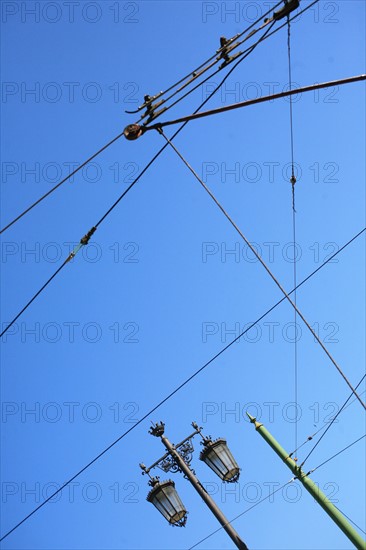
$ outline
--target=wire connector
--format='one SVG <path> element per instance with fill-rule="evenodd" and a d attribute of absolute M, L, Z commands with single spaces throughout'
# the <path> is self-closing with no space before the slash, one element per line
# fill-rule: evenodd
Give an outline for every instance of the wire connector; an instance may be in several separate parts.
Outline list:
<path fill-rule="evenodd" d="M 88 243 L 91 237 L 95 232 L 97 228 L 94 225 L 85 236 L 80 240 L 80 244 L 86 246 Z"/>
<path fill-rule="evenodd" d="M 233 39 L 227 39 L 222 35 L 220 38 L 220 49 L 216 51 L 220 54 L 216 59 L 218 60 L 223 59 L 223 63 L 218 67 L 221 69 L 231 62 L 237 57 L 243 53 L 239 52 L 229 57 L 229 52 L 237 47 L 238 43 L 233 44 Z"/>
<path fill-rule="evenodd" d="M 279 10 L 273 14 L 273 20 L 277 21 L 283 18 L 299 7 L 300 0 L 290 0 L 289 1 L 285 1 L 285 5 Z"/>

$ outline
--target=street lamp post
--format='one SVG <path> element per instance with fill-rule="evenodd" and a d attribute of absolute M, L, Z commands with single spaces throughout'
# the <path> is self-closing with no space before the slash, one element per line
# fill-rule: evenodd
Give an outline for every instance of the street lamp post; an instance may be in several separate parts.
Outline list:
<path fill-rule="evenodd" d="M 202 438 L 203 449 L 199 458 L 211 467 L 220 478 L 227 482 L 234 482 L 238 479 L 240 470 L 224 439 L 214 441 L 202 435 L 200 426 L 193 422 L 194 432 L 177 445 L 173 445 L 164 434 L 164 422 L 159 424 L 155 424 L 149 431 L 150 434 L 160 438 L 168 452 L 148 468 L 143 464 L 139 464 L 143 471 L 150 476 L 150 484 L 153 488 L 148 495 L 147 500 L 155 505 L 168 521 L 172 525 L 184 526 L 187 518 L 187 512 L 175 489 L 174 482 L 170 481 L 160 482 L 157 477 L 151 477 L 150 473 L 151 469 L 157 466 L 167 472 L 182 472 L 192 485 L 215 516 L 236 546 L 241 550 L 248 550 L 246 545 L 202 485 L 189 465 L 192 459 L 193 448 L 192 439 L 195 435 L 200 434 Z"/>
<path fill-rule="evenodd" d="M 320 489 L 302 469 L 291 457 L 276 440 L 263 425 L 247 412 L 250 422 L 254 424 L 256 430 L 283 461 L 294 474 L 295 476 L 305 488 L 314 498 L 318 503 L 354 545 L 359 550 L 366 550 L 366 542 L 350 524 L 342 513 L 332 503 Z"/>

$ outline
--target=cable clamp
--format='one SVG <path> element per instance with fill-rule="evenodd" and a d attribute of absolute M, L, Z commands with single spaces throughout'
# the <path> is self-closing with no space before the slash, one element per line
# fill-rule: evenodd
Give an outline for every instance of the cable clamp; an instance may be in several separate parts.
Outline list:
<path fill-rule="evenodd" d="M 238 42 L 232 43 L 233 39 L 227 39 L 222 35 L 220 38 L 220 49 L 216 51 L 219 52 L 219 56 L 215 59 L 219 60 L 223 58 L 224 62 L 220 65 L 219 69 L 223 68 L 237 57 L 243 53 L 239 52 L 229 57 L 229 52 L 235 48 L 240 44 Z"/>
<path fill-rule="evenodd" d="M 160 110 L 156 112 L 155 113 L 156 108 L 163 104 L 165 100 L 163 99 L 162 99 L 154 104 L 153 103 L 154 100 L 157 96 L 152 97 L 148 95 L 144 95 L 145 104 L 147 107 L 143 117 L 144 118 L 148 115 L 148 119 L 146 123 L 150 122 L 159 115 L 167 109 L 165 108 Z"/>
<path fill-rule="evenodd" d="M 273 20 L 277 21 L 283 18 L 299 7 L 300 0 L 289 0 L 287 1 L 285 0 L 285 5 L 279 10 L 273 14 Z"/>
<path fill-rule="evenodd" d="M 93 226 L 85 236 L 80 240 L 80 244 L 85 245 L 83 246 L 87 245 L 91 237 L 95 232 L 97 228 Z"/>

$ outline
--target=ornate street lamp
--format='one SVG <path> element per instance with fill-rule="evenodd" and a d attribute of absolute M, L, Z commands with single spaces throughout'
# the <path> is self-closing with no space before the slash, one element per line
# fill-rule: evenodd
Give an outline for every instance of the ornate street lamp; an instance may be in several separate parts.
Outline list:
<path fill-rule="evenodd" d="M 204 462 L 225 482 L 236 482 L 240 475 L 240 469 L 231 452 L 227 446 L 226 440 L 221 438 L 213 441 L 209 438 L 203 437 L 203 441 L 202 443 L 204 447 L 200 454 L 200 460 Z"/>
<path fill-rule="evenodd" d="M 175 483 L 171 480 L 160 482 L 158 477 L 151 477 L 150 472 L 153 468 L 158 467 L 166 472 L 182 472 L 205 502 L 239 550 L 248 550 L 246 545 L 199 481 L 194 471 L 190 466 L 194 449 L 192 440 L 195 435 L 200 434 L 203 439 L 202 443 L 204 447 L 200 457 L 223 481 L 233 482 L 238 479 L 240 470 L 224 439 L 219 439 L 215 441 L 203 436 L 201 432 L 202 428 L 193 422 L 194 432 L 178 444 L 174 446 L 164 434 L 165 424 L 156 424 L 148 431 L 153 435 L 160 438 L 168 452 L 149 467 L 139 464 L 144 473 L 150 476 L 149 484 L 152 488 L 146 499 L 153 504 L 171 525 L 184 526 L 187 519 L 187 512 L 175 488 Z"/>
<path fill-rule="evenodd" d="M 187 520 L 187 512 L 175 488 L 175 483 L 171 480 L 164 481 L 160 482 L 158 477 L 152 477 L 151 477 L 149 484 L 152 488 L 148 494 L 146 500 L 152 503 L 171 525 L 181 527 L 185 525 Z M 147 468 L 142 464 L 139 466 L 148 474 Z"/>

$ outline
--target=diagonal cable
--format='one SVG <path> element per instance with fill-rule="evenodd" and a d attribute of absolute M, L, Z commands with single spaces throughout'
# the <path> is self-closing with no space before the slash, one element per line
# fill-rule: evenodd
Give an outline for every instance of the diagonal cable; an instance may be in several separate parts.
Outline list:
<path fill-rule="evenodd" d="M 240 229 L 203 181 L 180 153 L 175 146 L 163 132 L 162 128 L 158 128 L 159 133 L 163 136 L 190 171 L 209 195 L 227 219 L 244 241 L 275 283 L 289 303 L 295 310 L 304 323 L 338 371 L 358 400 L 365 410 L 366 406 L 357 393 L 342 370 L 308 322 L 301 312 L 287 293 L 256 250 L 248 240 Z"/>
<path fill-rule="evenodd" d="M 148 101 L 136 111 L 125 111 L 129 113 L 134 113 L 138 112 L 145 106 L 149 106 L 152 111 L 147 110 L 145 114 L 141 116 L 138 122 L 140 122 L 150 114 L 148 120 L 142 124 L 146 125 L 153 120 L 155 120 L 190 94 L 196 89 L 208 80 L 217 74 L 225 67 L 234 61 L 234 59 L 240 58 L 252 48 L 252 46 L 240 52 L 239 52 L 229 59 L 215 71 L 181 96 L 170 105 L 161 109 L 161 106 L 167 102 L 190 85 L 216 64 L 222 57 L 218 56 L 217 61 L 213 62 L 205 68 L 201 70 L 202 65 L 195 71 L 189 74 L 186 78 L 191 77 L 189 81 L 184 84 L 167 98 L 163 99 L 154 106 L 152 102 L 164 95 L 168 90 L 158 94 Z M 259 22 L 261 18 L 267 15 L 281 4 L 281 2 L 274 6 L 266 13 L 243 32 L 228 40 L 226 44 L 217 51 L 217 53 L 224 53 L 225 47 L 230 46 L 230 52 L 244 43 L 250 38 L 268 25 L 272 23 L 271 27 L 282 18 L 275 18 L 274 16 L 264 19 L 264 23 L 258 28 L 253 30 L 242 40 L 233 44 L 231 43 L 244 34 Z M 291 17 L 287 16 L 290 21 L 292 21 L 299 17 L 321 0 L 315 0 L 305 8 Z M 287 21 L 271 32 L 267 31 L 265 39 L 275 34 L 287 25 Z M 216 56 L 212 56 L 206 63 L 212 60 Z M 185 80 L 183 78 L 177 85 Z M 159 106 L 159 109 L 156 113 L 155 111 Z M 169 89 L 172 89 L 176 86 L 173 86 Z"/>
<path fill-rule="evenodd" d="M 0 235 L 4 232 L 52 193 L 56 190 L 64 183 L 72 177 L 87 164 L 122 136 L 124 132 L 119 134 L 91 156 L 78 167 L 36 201 L 28 207 L 20 214 L 4 227 L 0 231 Z M 286 22 L 279 27 L 268 34 L 267 33 L 268 31 L 254 44 L 242 53 L 247 57 L 260 42 L 266 40 L 284 27 Z M 203 106 L 217 91 L 236 67 L 243 59 L 240 59 L 232 68 L 218 85 L 216 89 L 211 93 L 196 111 L 194 111 L 193 115 L 197 114 L 198 112 Z M 301 11 L 293 16 L 290 20 L 292 20 L 298 17 L 319 1 L 320 0 L 315 0 Z M 253 26 L 250 26 L 244 31 L 233 38 L 233 40 L 241 36 Z M 267 12 L 267 15 L 272 9 L 276 9 L 281 2 L 280 2 Z M 186 125 L 184 124 L 178 129 L 177 133 Z M 189 120 L 183 120 L 182 122 L 186 123 Z M 122 195 L 116 204 L 123 198 Z M 145 129 L 152 129 L 152 127 L 148 127 Z M 171 87 L 163 93 L 173 88 Z M 183 78 L 178 84 L 185 79 Z M 160 150 L 157 155 L 161 154 Z M 256 24 L 259 20 L 252 24 Z M 172 122 L 177 124 L 177 121 Z M 209 62 L 213 57 L 208 60 Z M 134 181 L 131 186 L 135 183 Z"/>
<path fill-rule="evenodd" d="M 103 215 L 95 225 L 94 228 L 94 232 L 99 226 L 109 215 L 120 202 L 134 186 L 148 169 L 168 146 L 168 142 L 158 150 L 158 151 L 138 175 Z M 4 231 L 12 225 L 30 210 L 55 190 L 63 183 L 96 156 L 114 142 L 121 137 L 122 133 L 112 140 L 95 154 L 86 161 L 67 177 L 32 205 L 3 229 L 2 232 Z M 0 335 L 1 338 L 7 331 L 21 315 L 31 304 L 60 271 L 69 260 L 69 257 L 54 274 L 22 309 Z M 217 86 L 199 106 L 194 113 L 196 114 L 213 96 L 221 87 L 237 66 L 243 59 L 242 59 L 234 65 Z M 186 120 L 178 129 L 174 134 L 171 139 L 172 140 L 179 134 L 188 123 Z M 252 52 L 258 43 L 262 40 L 267 32 L 258 40 L 258 42 L 253 45 L 247 55 Z"/>
<path fill-rule="evenodd" d="M 241 517 L 257 506 L 262 503 L 275 494 L 291 483 L 296 479 L 292 477 L 292 479 L 268 494 L 268 495 L 245 510 L 241 513 L 236 516 L 231 520 L 227 523 L 233 523 L 237 519 Z M 219 532 L 224 526 L 218 528 L 202 539 L 189 548 L 188 550 L 192 550 L 215 534 Z"/>
<path fill-rule="evenodd" d="M 296 243 L 296 221 L 295 198 L 295 187 L 296 179 L 294 169 L 294 148 L 293 125 L 293 99 L 290 95 L 289 107 L 290 123 L 290 141 L 291 163 L 291 176 L 290 181 L 292 189 L 292 224 L 293 252 L 294 256 L 293 261 L 293 286 L 296 287 L 297 281 L 297 266 Z M 298 398 L 298 340 L 295 336 L 294 343 L 294 399 L 297 408 Z M 287 36 L 288 64 L 289 90 L 292 91 L 292 78 L 291 55 L 291 29 L 290 18 L 288 14 L 287 19 L 287 27 L 288 31 Z M 295 449 L 298 445 L 298 417 L 296 414 L 296 419 L 294 424 L 295 436 Z M 295 332 L 297 329 L 297 312 L 294 308 L 294 320 Z M 294 297 L 294 303 L 297 308 L 297 294 L 295 290 Z"/>
<path fill-rule="evenodd" d="M 0 538 L 0 542 L 6 538 L 17 529 L 74 480 L 78 477 L 125 437 L 152 414 L 157 410 L 184 387 L 200 373 L 204 370 L 252 328 L 257 324 L 283 302 L 285 301 L 286 297 L 283 297 L 278 301 L 255 321 L 214 356 L 182 383 L 150 410 L 138 421 L 116 439 L 107 447 L 69 479 L 63 483 L 61 487 L 59 488 L 33 510 L 4 535 Z M 363 229 L 346 242 L 343 246 L 326 260 L 297 285 L 297 290 L 311 278 L 351 244 L 366 231 L 366 228 Z M 289 295 L 293 293 L 295 289 L 292 289 L 289 293 Z"/>
<path fill-rule="evenodd" d="M 353 446 L 366 437 L 366 434 L 363 435 L 356 440 L 339 451 L 326 460 L 316 467 L 310 471 L 308 475 L 312 473 L 321 467 L 335 458 Z"/>
<path fill-rule="evenodd" d="M 4 335 L 17 320 L 26 310 L 33 302 L 45 289 L 49 284 L 58 274 L 76 255 L 83 246 L 86 246 L 91 236 L 95 231 L 96 228 L 92 228 L 80 241 L 80 242 L 69 255 L 53 274 L 33 296 L 27 303 L 18 313 L 0 334 L 0 338 Z"/>
<path fill-rule="evenodd" d="M 334 423 L 343 410 L 345 409 L 347 404 L 350 400 L 353 394 L 352 392 L 347 399 L 328 425 L 325 431 L 318 440 L 305 458 L 302 462 L 300 466 L 301 469 L 302 467 L 306 461 L 311 455 L 315 449 L 317 447 L 328 431 Z M 365 378 L 366 374 L 364 374 L 360 381 L 358 383 L 355 388 L 356 391 Z"/>
<path fill-rule="evenodd" d="M 0 235 L 8 229 L 30 211 L 58 188 L 72 177 L 96 157 L 124 135 L 124 132 L 122 132 L 115 137 L 102 147 L 95 153 L 86 160 L 57 184 L 32 204 L 3 228 L 0 231 Z"/>
<path fill-rule="evenodd" d="M 181 84 L 183 85 L 169 97 L 164 99 L 163 102 L 155 107 L 159 107 L 185 88 L 196 78 L 200 76 L 222 59 L 221 55 L 230 45 L 230 52 L 246 41 L 263 28 L 255 29 L 241 41 L 234 44 L 232 43 L 241 37 L 245 34 L 261 21 L 264 18 L 281 5 L 282 1 L 281 0 L 255 21 L 241 32 L 226 41 L 225 44 L 218 49 L 215 54 L 202 63 L 195 69 L 191 71 L 175 83 L 171 85 L 163 91 L 146 100 L 143 105 L 136 110 L 132 111 L 124 111 L 127 113 L 132 114 L 140 112 L 145 107 L 152 105 L 155 100 L 165 95 Z M 207 67 L 204 66 L 215 60 Z M 264 22 L 268 24 L 269 20 L 264 20 Z M 184 83 L 186 79 L 190 79 L 188 82 Z M 145 114 L 140 120 L 145 118 Z M 318 2 L 320 0 L 316 0 L 314 3 Z M 218 53 L 220 57 L 216 57 Z"/>
<path fill-rule="evenodd" d="M 307 439 L 294 450 L 289 455 L 290 458 L 297 453 L 297 451 L 308 443 L 308 442 L 313 440 L 315 436 L 326 428 L 329 424 L 330 423 L 324 423 L 324 425 L 311 435 L 307 437 Z M 351 406 L 357 399 L 355 398 L 346 406 L 342 409 L 344 410 Z M 366 390 L 365 390 L 358 394 L 361 396 L 366 393 Z M 353 394 L 354 393 L 350 394 L 353 395 Z M 356 388 L 357 389 L 358 385 Z"/>
<path fill-rule="evenodd" d="M 28 207 L 4 227 L 0 231 L 0 235 L 8 229 L 41 202 L 60 187 L 90 162 L 111 145 L 122 137 L 125 131 L 123 131 L 98 150 L 57 184 Z M 197 114 L 199 111 L 211 98 L 220 88 L 239 63 L 245 59 L 255 48 L 258 44 L 276 32 L 274 30 L 269 36 L 268 33 L 274 24 L 272 24 L 269 28 L 253 45 L 242 53 L 246 55 L 238 61 L 230 70 L 216 87 L 194 112 L 193 114 Z M 153 158 L 151 162 L 147 166 L 120 197 L 113 206 L 111 210 L 116 206 L 129 190 L 138 180 L 142 175 L 161 153 L 165 149 L 165 145 Z M 174 137 L 181 131 L 188 121 L 185 121 L 177 131 Z M 282 26 L 278 29 L 279 31 Z"/>

